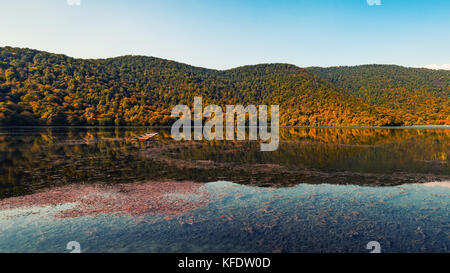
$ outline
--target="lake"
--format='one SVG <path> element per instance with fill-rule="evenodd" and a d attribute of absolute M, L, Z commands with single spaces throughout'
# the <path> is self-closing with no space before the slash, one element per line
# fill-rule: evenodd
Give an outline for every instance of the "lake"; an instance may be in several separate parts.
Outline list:
<path fill-rule="evenodd" d="M 114 127 L 0 127 L 0 252 L 70 252 L 66 248 L 67 242 L 76 241 L 84 252 L 370 252 L 366 247 L 370 241 L 379 242 L 382 252 L 450 252 L 450 129 L 437 127 L 403 128 L 280 128 L 280 145 L 275 152 L 262 152 L 258 141 L 174 141 L 170 136 L 170 128 Z M 131 139 L 146 132 L 159 132 L 158 136 L 147 142 L 135 142 Z"/>

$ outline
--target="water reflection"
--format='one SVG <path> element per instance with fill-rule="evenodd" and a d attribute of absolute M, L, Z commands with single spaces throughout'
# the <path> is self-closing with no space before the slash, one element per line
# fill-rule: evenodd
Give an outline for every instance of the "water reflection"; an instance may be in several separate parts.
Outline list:
<path fill-rule="evenodd" d="M 260 152 L 260 143 L 247 141 L 212 141 L 175 142 L 170 137 L 170 130 L 162 128 L 72 128 L 56 127 L 52 128 L 0 128 L 0 198 L 26 194 L 51 186 L 84 183 L 127 183 L 139 181 L 185 180 L 203 182 L 225 180 L 248 185 L 281 187 L 307 183 L 349 184 L 374 186 L 448 180 L 450 176 L 450 129 L 376 129 L 354 128 L 281 128 L 279 150 L 272 152 Z M 148 131 L 159 131 L 159 136 L 152 142 L 131 142 L 132 138 Z"/>
<path fill-rule="evenodd" d="M 448 252 L 450 243 L 449 224 L 450 130 L 446 129 L 281 128 L 279 149 L 273 152 L 260 152 L 260 143 L 253 141 L 206 141 L 178 142 L 171 139 L 167 128 L 0 128 L 0 252 L 64 252 L 68 241 L 80 241 L 83 252 L 366 252 L 367 241 L 380 241 L 382 252 Z M 133 142 L 132 138 L 148 131 L 159 131 L 158 137 L 148 142 Z"/>
<path fill-rule="evenodd" d="M 67 242 L 74 240 L 80 243 L 83 252 L 365 252 L 367 242 L 375 240 L 380 243 L 382 252 L 448 252 L 450 247 L 450 230 L 448 224 L 450 190 L 442 184 L 412 184 L 390 187 L 368 187 L 323 184 L 319 185 L 303 184 L 287 188 L 265 188 L 251 187 L 223 181 L 195 185 L 194 190 L 206 193 L 193 200 L 202 204 L 180 212 L 165 208 L 148 211 L 136 209 L 125 215 L 108 211 L 110 201 L 92 204 L 104 209 L 94 210 L 90 205 L 87 214 L 70 214 L 60 218 L 61 212 L 73 211 L 73 200 L 61 191 L 45 190 L 45 195 L 54 197 L 59 201 L 57 206 L 47 206 L 39 199 L 27 198 L 5 199 L 0 214 L 0 252 L 64 252 Z M 186 198 L 192 190 L 185 187 L 166 186 L 159 193 L 176 192 L 175 199 L 191 201 Z M 174 195 L 166 194 L 162 205 L 173 200 Z M 127 184 L 130 189 L 142 189 L 139 184 Z M 104 195 L 105 189 L 101 187 L 96 190 Z M 112 196 L 113 203 L 122 199 Z M 141 211 L 143 216 L 132 213 Z M 94 188 L 88 187 L 91 195 Z M 9 209 L 3 206 L 14 204 Z"/>

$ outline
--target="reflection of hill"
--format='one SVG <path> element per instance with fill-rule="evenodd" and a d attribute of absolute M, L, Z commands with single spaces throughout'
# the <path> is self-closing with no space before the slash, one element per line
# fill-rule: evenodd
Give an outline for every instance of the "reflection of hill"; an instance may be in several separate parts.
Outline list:
<path fill-rule="evenodd" d="M 150 180 L 158 181 L 171 180 L 184 180 L 206 182 L 221 180 L 227 180 L 242 184 L 259 185 L 286 186 L 301 183 L 323 183 L 369 185 L 393 185 L 407 183 L 449 179 L 450 171 L 449 155 L 450 151 L 450 130 L 419 130 L 308 128 L 282 128 L 280 132 L 281 139 L 279 149 L 273 152 L 261 152 L 259 143 L 246 141 L 186 142 L 178 142 L 171 140 L 168 129 L 158 129 L 159 135 L 155 141 L 147 142 L 131 142 L 130 138 L 148 131 L 144 128 L 36 128 L 6 129 L 2 128 L 0 134 L 0 197 L 18 195 L 54 185 L 62 185 L 76 183 L 121 183 Z"/>
<path fill-rule="evenodd" d="M 280 131 L 280 138 L 286 140 L 300 140 L 338 144 L 359 145 L 382 145 L 394 142 L 404 141 L 411 138 L 420 137 L 426 138 L 433 130 L 421 129 L 402 130 L 396 129 L 390 129 L 386 128 L 382 129 L 378 128 L 374 129 L 370 128 L 328 128 L 324 127 L 322 128 L 282 128 Z M 437 135 L 450 138 L 450 130 L 441 130 Z"/>
<path fill-rule="evenodd" d="M 444 155 L 449 154 L 449 132 L 429 130 L 365 130 L 339 129 L 294 129 L 295 134 L 283 133 L 284 137 L 277 151 L 269 153 L 259 151 L 259 144 L 255 142 L 194 142 L 178 143 L 159 148 L 152 148 L 146 151 L 145 155 L 153 160 L 160 160 L 177 169 L 189 172 L 190 176 L 201 180 L 210 181 L 223 179 L 243 183 L 262 185 L 266 184 L 282 186 L 301 183 L 329 183 L 371 185 L 391 185 L 432 180 L 450 175 L 449 163 Z"/>
<path fill-rule="evenodd" d="M 175 156 L 179 158 L 201 160 L 211 159 L 220 162 L 262 163 L 279 164 L 285 166 L 290 166 L 314 168 L 340 168 L 348 171 L 353 166 L 344 166 L 345 162 L 354 158 L 360 162 L 353 162 L 360 168 L 364 162 L 370 167 L 367 171 L 377 171 L 373 164 L 378 164 L 383 167 L 380 171 L 390 170 L 388 163 L 395 167 L 400 159 L 404 161 L 403 170 L 408 166 L 407 161 L 418 161 L 439 159 L 445 158 L 449 148 L 447 144 L 450 138 L 449 131 L 421 130 L 355 129 L 309 128 L 282 128 L 280 132 L 281 142 L 279 149 L 273 153 L 260 152 L 257 143 L 235 142 L 228 142 L 222 143 L 218 142 L 206 143 L 177 151 Z M 418 165 L 409 171 L 417 170 Z"/>

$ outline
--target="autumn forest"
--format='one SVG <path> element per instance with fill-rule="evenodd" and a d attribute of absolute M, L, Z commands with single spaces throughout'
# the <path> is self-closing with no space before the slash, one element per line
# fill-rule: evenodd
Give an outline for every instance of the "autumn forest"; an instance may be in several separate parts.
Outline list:
<path fill-rule="evenodd" d="M 216 104 L 224 107 L 228 104 L 280 105 L 280 125 L 287 126 L 390 126 L 413 125 L 450 125 L 450 71 L 413 68 L 390 65 L 372 65 L 322 68 L 318 67 L 302 68 L 288 64 L 265 64 L 245 66 L 227 70 L 216 70 L 201 68 L 159 58 L 139 56 L 127 56 L 105 59 L 77 59 L 62 55 L 29 49 L 0 47 L 0 125 L 6 126 L 27 125 L 92 125 L 96 126 L 143 125 L 158 126 L 169 125 L 175 121 L 170 115 L 172 107 L 178 104 L 192 105 L 194 96 L 202 96 L 205 104 Z"/>

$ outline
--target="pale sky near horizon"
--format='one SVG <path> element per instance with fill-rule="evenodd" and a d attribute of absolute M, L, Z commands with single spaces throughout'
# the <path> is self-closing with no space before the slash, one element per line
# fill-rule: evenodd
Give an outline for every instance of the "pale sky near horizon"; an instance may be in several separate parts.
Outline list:
<path fill-rule="evenodd" d="M 0 27 L 0 46 L 26 47 L 83 58 L 103 58 L 124 55 L 142 55 L 160 57 L 207 68 L 224 69 L 250 64 L 278 62 L 295 64 L 301 67 L 351 65 L 375 63 L 450 69 L 450 1 L 440 0 L 282 0 L 275 1 L 263 0 L 154 0 L 147 1 L 127 0 L 1 0 L 2 27 Z"/>

